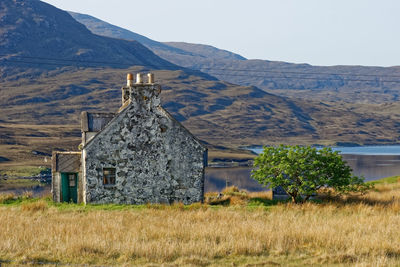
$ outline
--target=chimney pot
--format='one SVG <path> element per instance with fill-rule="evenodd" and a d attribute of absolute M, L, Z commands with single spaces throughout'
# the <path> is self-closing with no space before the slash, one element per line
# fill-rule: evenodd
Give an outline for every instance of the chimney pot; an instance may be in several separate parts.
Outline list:
<path fill-rule="evenodd" d="M 148 73 L 147 75 L 148 79 L 148 83 L 151 84 L 155 83 L 154 82 L 154 74 L 152 73 Z"/>
<path fill-rule="evenodd" d="M 142 74 L 141 73 L 137 73 L 136 78 L 136 84 L 140 84 L 143 83 Z"/>
<path fill-rule="evenodd" d="M 127 76 L 127 84 L 128 88 L 130 86 L 132 86 L 133 82 L 133 74 L 132 73 L 128 73 Z"/>

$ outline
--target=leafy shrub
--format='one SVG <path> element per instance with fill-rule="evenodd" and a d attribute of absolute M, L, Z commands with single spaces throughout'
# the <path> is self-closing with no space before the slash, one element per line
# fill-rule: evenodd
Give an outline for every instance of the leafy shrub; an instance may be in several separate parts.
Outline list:
<path fill-rule="evenodd" d="M 325 188 L 332 188 L 339 193 L 345 193 L 358 191 L 364 192 L 372 187 L 371 185 L 365 184 L 363 178 L 352 175 L 351 169 L 337 152 L 333 152 L 331 148 L 324 148 L 320 150 L 309 146 L 290 146 L 282 145 L 278 147 L 264 147 L 263 152 L 255 158 L 252 173 L 252 177 L 261 184 L 269 188 L 282 187 L 285 192 L 292 198 L 292 202 L 297 203 L 298 199 L 307 200 L 313 195 L 317 194 L 318 190 Z"/>

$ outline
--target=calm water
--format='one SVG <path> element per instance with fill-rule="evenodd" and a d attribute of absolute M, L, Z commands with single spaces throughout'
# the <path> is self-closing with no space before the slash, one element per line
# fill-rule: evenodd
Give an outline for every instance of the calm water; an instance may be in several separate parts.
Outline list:
<path fill-rule="evenodd" d="M 366 181 L 369 181 L 400 174 L 400 146 L 366 146 L 364 147 L 334 147 L 333 150 L 341 152 L 343 158 L 353 170 L 353 173 L 358 176 L 364 176 Z M 206 174 L 205 191 L 220 191 L 227 185 L 235 185 L 240 188 L 252 191 L 258 191 L 265 190 L 256 182 L 250 178 L 251 167 L 236 167 L 232 168 L 206 168 Z M 259 148 L 254 148 L 253 151 L 259 153 L 263 150 Z"/>
<path fill-rule="evenodd" d="M 46 184 L 33 186 L 29 187 L 8 188 L 5 188 L 1 186 L 1 180 L 0 182 L 0 192 L 1 194 L 5 194 L 12 193 L 18 195 L 22 195 L 26 192 L 32 192 L 34 197 L 38 197 L 45 196 L 49 195 L 51 192 L 51 185 Z"/>

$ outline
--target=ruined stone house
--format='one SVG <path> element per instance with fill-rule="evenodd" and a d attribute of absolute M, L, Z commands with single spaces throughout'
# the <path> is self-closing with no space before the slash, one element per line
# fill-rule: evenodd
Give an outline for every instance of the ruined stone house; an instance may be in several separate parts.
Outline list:
<path fill-rule="evenodd" d="M 167 112 L 160 104 L 161 86 L 154 83 L 154 74 L 148 74 L 148 81 L 144 84 L 142 75 L 138 74 L 134 84 L 133 74 L 128 74 L 127 85 L 122 88 L 122 107 L 115 113 L 82 112 L 81 117 L 82 143 L 80 152 L 53 152 L 52 163 L 52 191 L 54 202 L 111 203 L 141 204 L 148 203 L 165 203 L 182 202 L 186 204 L 202 201 L 204 190 L 204 169 L 207 163 L 207 149 L 184 127 Z"/>

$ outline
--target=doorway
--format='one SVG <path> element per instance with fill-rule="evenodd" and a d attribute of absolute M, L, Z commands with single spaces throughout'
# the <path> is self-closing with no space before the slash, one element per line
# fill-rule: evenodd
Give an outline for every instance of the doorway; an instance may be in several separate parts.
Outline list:
<path fill-rule="evenodd" d="M 77 199 L 78 179 L 78 174 L 76 173 L 61 173 L 61 185 L 62 183 L 61 190 L 61 196 L 62 202 L 68 202 L 77 203 Z"/>

